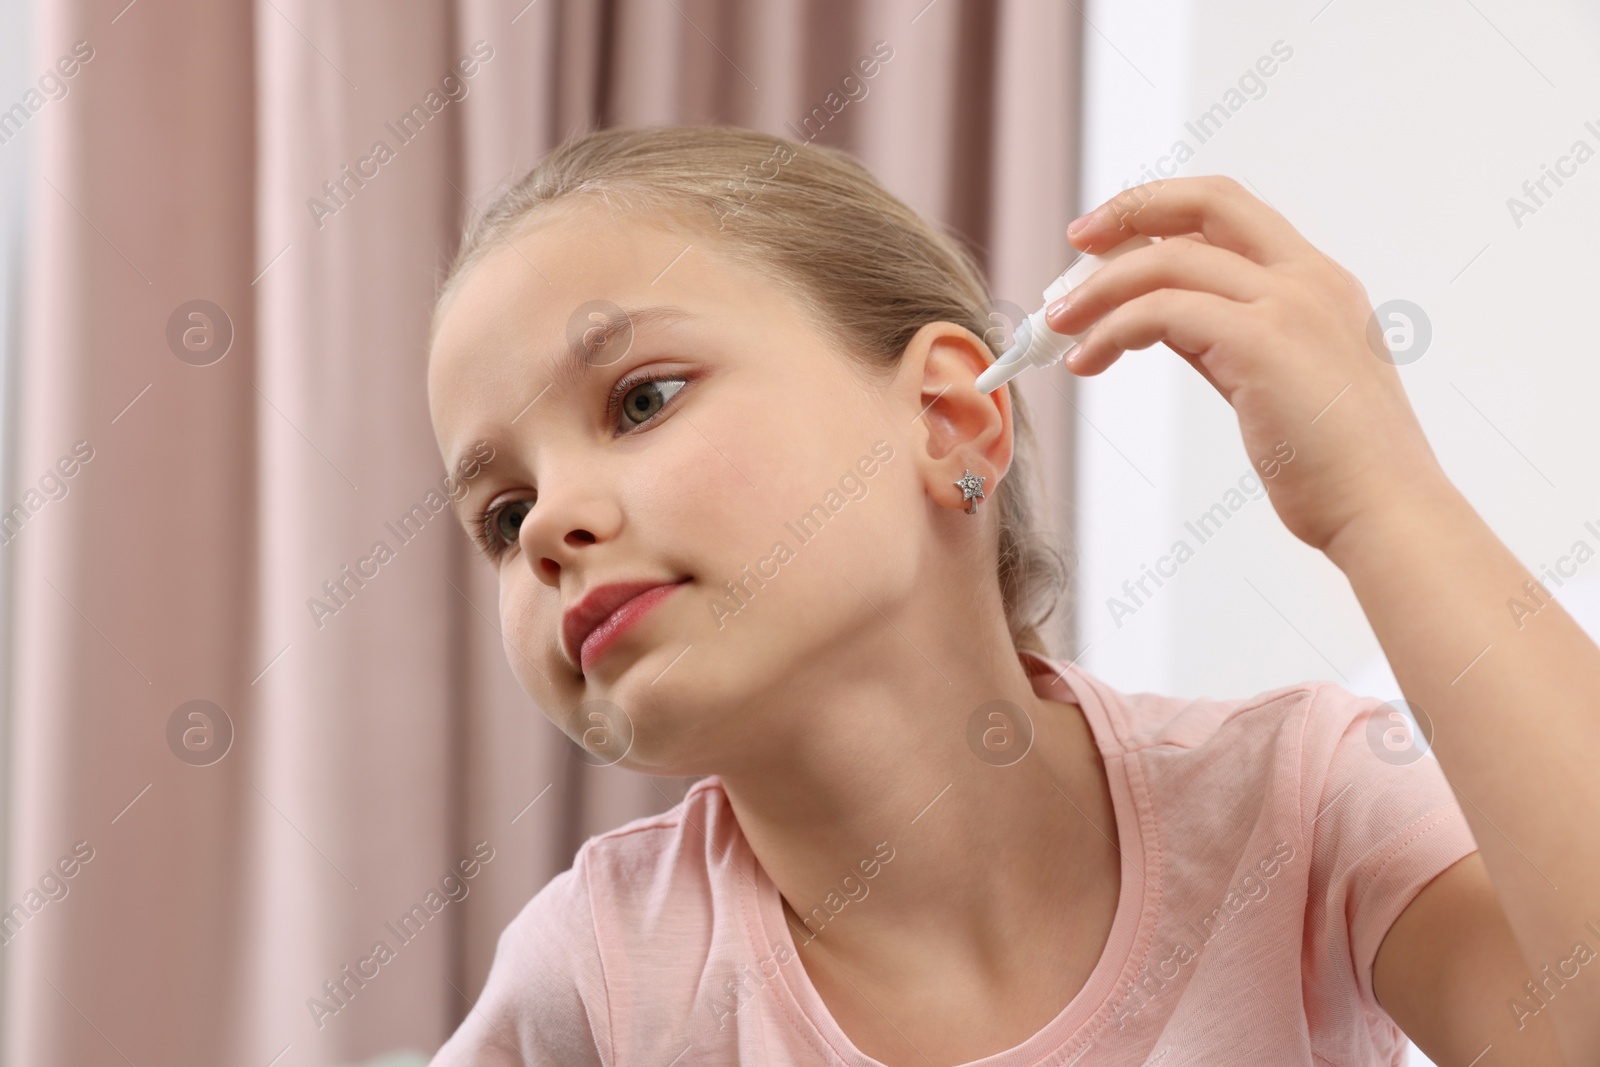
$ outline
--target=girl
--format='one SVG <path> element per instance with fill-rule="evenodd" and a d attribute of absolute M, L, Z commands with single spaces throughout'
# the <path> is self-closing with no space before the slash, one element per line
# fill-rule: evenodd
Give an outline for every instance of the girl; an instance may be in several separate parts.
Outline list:
<path fill-rule="evenodd" d="M 565 143 L 495 202 L 466 235 L 441 292 L 430 343 L 430 410 L 445 463 L 489 455 L 455 506 L 499 580 L 502 631 L 510 663 L 529 696 L 594 759 L 657 775 L 703 776 L 673 809 L 590 839 L 504 930 L 483 995 L 434 1064 L 661 1065 L 1401 1064 L 1406 1034 L 1440 1064 L 1593 1062 L 1600 1053 L 1600 929 L 1600 794 L 1586 761 L 1599 747 L 1600 654 L 1559 606 L 1522 586 L 1527 574 L 1442 474 L 1391 366 L 1372 348 L 1365 291 L 1271 210 L 1225 178 L 1178 178 L 1128 191 L 1073 224 L 1074 246 L 1101 253 L 1135 232 L 1166 237 L 1105 267 L 1050 316 L 1061 333 L 1094 327 L 1071 369 L 1096 374 L 1126 351 L 1166 341 L 1236 408 L 1247 447 L 1286 526 L 1346 571 L 1405 690 L 1437 724 L 1439 765 L 1406 740 L 1398 712 L 1329 683 L 1305 683 L 1228 701 L 1120 692 L 1051 652 L 1039 636 L 1064 581 L 1060 555 L 1037 534 L 1028 418 L 1014 390 L 978 393 L 973 381 L 997 355 L 985 285 L 970 259 L 841 152 L 728 127 L 609 129 Z M 1542 606 L 1518 628 L 1505 619 L 1506 598 L 1535 595 Z"/>

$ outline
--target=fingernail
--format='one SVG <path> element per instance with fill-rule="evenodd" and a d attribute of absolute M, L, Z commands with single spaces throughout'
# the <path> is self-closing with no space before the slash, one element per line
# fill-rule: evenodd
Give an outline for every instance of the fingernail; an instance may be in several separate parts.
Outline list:
<path fill-rule="evenodd" d="M 1065 355 L 1065 364 L 1069 367 L 1075 366 L 1080 358 L 1082 350 L 1081 344 L 1077 344 Z"/>
<path fill-rule="evenodd" d="M 1046 320 L 1058 319 L 1066 313 L 1072 302 L 1072 296 L 1071 294 L 1059 298 L 1046 307 Z"/>
<path fill-rule="evenodd" d="M 1086 227 L 1093 214 L 1092 211 L 1079 217 L 1071 222 L 1067 229 L 1068 236 L 1075 236 L 1080 231 Z"/>

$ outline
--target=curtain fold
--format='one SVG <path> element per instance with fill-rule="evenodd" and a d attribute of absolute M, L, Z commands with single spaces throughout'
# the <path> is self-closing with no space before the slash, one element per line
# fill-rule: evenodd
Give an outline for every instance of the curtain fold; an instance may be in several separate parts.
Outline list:
<path fill-rule="evenodd" d="M 448 513 L 427 410 L 423 345 L 434 292 L 465 220 L 566 135 L 601 124 L 730 122 L 852 150 L 904 199 L 966 240 L 988 272 L 998 301 L 1030 310 L 1071 254 L 1063 232 L 1076 204 L 1078 24 L 1074 13 L 1042 0 L 741 4 L 733 0 L 592 0 L 211 4 L 190 0 L 105 5 L 65 0 L 40 7 L 32 58 L 41 71 L 85 40 L 94 54 L 30 123 L 36 163 L 12 482 L 25 497 L 7 533 L 15 586 L 8 853 L 0 931 L 6 1064 L 338 1066 L 407 1047 L 429 1055 L 466 1014 L 486 975 L 500 930 L 588 836 L 677 802 L 688 783 L 587 766 L 516 685 L 498 632 L 497 586 Z M 1020 382 L 1035 413 L 1058 538 L 1067 541 L 1072 460 L 1070 383 Z M 880 41 L 893 52 L 854 100 L 840 84 Z"/>

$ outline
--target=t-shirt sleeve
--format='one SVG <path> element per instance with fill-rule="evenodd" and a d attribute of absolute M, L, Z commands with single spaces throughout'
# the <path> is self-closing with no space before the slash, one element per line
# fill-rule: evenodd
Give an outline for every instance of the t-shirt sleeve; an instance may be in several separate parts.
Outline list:
<path fill-rule="evenodd" d="M 605 989 L 581 852 L 576 864 L 547 883 L 501 933 L 485 987 L 464 1021 L 430 1061 L 430 1067 L 603 1067 L 611 1062 Z"/>
<path fill-rule="evenodd" d="M 1431 880 L 1478 847 L 1441 766 L 1394 702 L 1355 695 L 1337 685 L 1324 684 L 1314 692 L 1306 726 L 1304 819 L 1312 853 L 1308 935 L 1315 964 L 1312 982 L 1352 974 L 1365 1004 L 1381 1012 L 1373 993 L 1371 968 L 1383 939 L 1398 916 Z"/>

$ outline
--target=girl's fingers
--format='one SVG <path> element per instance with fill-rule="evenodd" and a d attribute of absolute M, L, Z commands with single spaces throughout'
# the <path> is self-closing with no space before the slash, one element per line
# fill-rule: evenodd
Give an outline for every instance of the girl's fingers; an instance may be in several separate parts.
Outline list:
<path fill-rule="evenodd" d="M 1269 270 L 1243 257 L 1190 236 L 1175 236 L 1132 251 L 1104 265 L 1071 291 L 1065 311 L 1047 317 L 1048 326 L 1060 333 L 1078 334 L 1121 303 L 1157 289 L 1170 288 L 1210 292 L 1237 302 L 1250 303 L 1266 293 L 1273 280 Z"/>
<path fill-rule="evenodd" d="M 1105 251 L 1133 233 L 1164 237 L 1199 231 L 1208 243 L 1234 252 L 1264 266 L 1296 261 L 1316 253 L 1314 249 L 1283 217 L 1233 179 L 1225 176 L 1182 176 L 1128 188 L 1091 211 L 1083 229 L 1069 232 L 1069 239 L 1080 249 L 1091 254 Z"/>
<path fill-rule="evenodd" d="M 1215 346 L 1239 333 L 1241 326 L 1250 320 L 1241 304 L 1217 294 L 1186 289 L 1161 289 L 1133 298 L 1112 311 L 1093 328 L 1073 356 L 1070 365 L 1073 374 L 1096 375 L 1116 361 L 1124 351 L 1143 349 L 1162 341 L 1183 354 L 1199 370 L 1202 357 Z M 1211 373 L 1204 373 L 1209 382 L 1227 395 Z"/>

